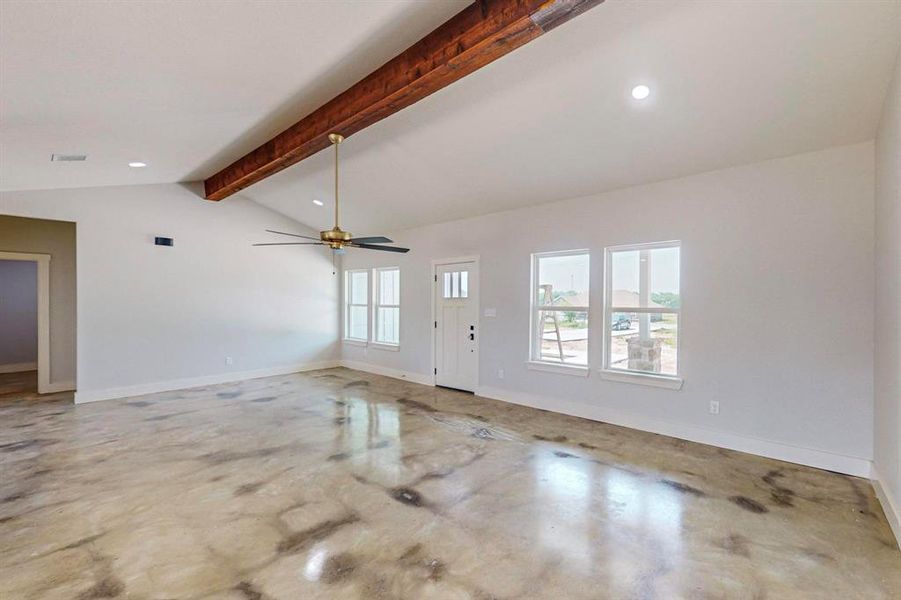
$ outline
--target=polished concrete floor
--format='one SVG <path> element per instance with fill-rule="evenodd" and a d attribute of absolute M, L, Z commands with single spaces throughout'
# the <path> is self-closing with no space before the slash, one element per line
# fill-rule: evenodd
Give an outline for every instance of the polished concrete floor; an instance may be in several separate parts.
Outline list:
<path fill-rule="evenodd" d="M 333 369 L 78 406 L 66 401 L 0 400 L 0 598 L 37 600 L 114 598 L 274 600 L 329 598 L 487 599 L 898 598 L 901 591 L 901 555 L 868 481 L 861 479 L 343 369 Z"/>

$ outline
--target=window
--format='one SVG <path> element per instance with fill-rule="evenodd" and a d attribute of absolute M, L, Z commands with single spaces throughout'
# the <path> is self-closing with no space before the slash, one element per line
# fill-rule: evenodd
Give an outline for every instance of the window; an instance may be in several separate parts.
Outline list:
<path fill-rule="evenodd" d="M 680 242 L 664 242 L 606 249 L 605 311 L 605 373 L 619 372 L 677 378 L 679 374 L 678 353 L 678 332 L 681 307 L 680 292 Z"/>
<path fill-rule="evenodd" d="M 368 338 L 369 286 L 369 279 L 367 270 L 355 270 L 345 272 L 345 339 L 366 342 Z"/>
<path fill-rule="evenodd" d="M 385 344 L 395 346 L 399 344 L 400 291 L 400 268 L 393 267 L 374 269 L 375 283 L 375 328 L 374 343 Z"/>
<path fill-rule="evenodd" d="M 468 298 L 468 271 L 456 271 L 452 272 L 445 272 L 443 280 L 443 298 L 447 299 L 456 298 Z"/>
<path fill-rule="evenodd" d="M 589 271 L 589 255 L 587 250 L 536 254 L 532 255 L 532 305 L 531 362 L 536 363 L 556 364 L 574 367 L 587 367 L 588 361 Z"/>

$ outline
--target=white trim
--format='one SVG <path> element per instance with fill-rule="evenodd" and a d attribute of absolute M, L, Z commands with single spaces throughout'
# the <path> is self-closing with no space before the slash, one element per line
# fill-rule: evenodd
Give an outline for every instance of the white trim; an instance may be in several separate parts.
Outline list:
<path fill-rule="evenodd" d="M 38 394 L 51 393 L 50 375 L 51 369 L 50 340 L 50 269 L 51 255 L 47 254 L 23 253 L 0 251 L 0 260 L 32 261 L 37 263 L 37 275 L 38 359 L 37 363 L 38 377 Z"/>
<path fill-rule="evenodd" d="M 614 251 L 614 252 L 635 250 L 648 249 L 646 250 L 661 249 L 672 247 L 681 246 L 681 240 L 670 240 L 658 242 L 623 244 L 621 245 L 605 247 L 605 251 Z"/>
<path fill-rule="evenodd" d="M 369 269 L 345 269 L 343 281 L 343 306 L 341 324 L 343 340 L 353 342 L 358 345 L 367 345 L 372 330 L 371 297 L 371 281 L 372 277 L 370 273 Z M 366 311 L 366 339 L 354 338 L 349 337 L 349 329 L 350 321 L 349 314 L 352 306 L 365 307 Z M 366 296 L 367 300 L 366 304 L 359 304 L 352 303 L 350 297 L 354 286 L 348 284 L 353 273 L 362 273 L 366 274 Z"/>
<path fill-rule="evenodd" d="M 871 461 L 865 458 L 843 455 L 823 450 L 796 446 L 739 434 L 729 433 L 692 425 L 650 418 L 603 407 L 595 404 L 587 404 L 491 387 L 480 387 L 476 392 L 479 396 L 626 427 L 785 461 L 862 477 L 869 477 L 871 472 Z"/>
<path fill-rule="evenodd" d="M 531 370 L 541 371 L 567 375 L 584 377 L 588 377 L 590 373 L 589 367 L 576 365 L 559 364 L 541 361 L 530 360 L 526 362 L 527 368 Z"/>
<path fill-rule="evenodd" d="M 430 310 L 430 322 L 436 323 L 436 306 L 438 285 L 437 278 L 437 271 L 439 266 L 448 266 L 458 264 L 473 264 L 475 272 L 475 283 L 476 295 L 474 299 L 476 307 L 476 316 L 478 327 L 475 349 L 476 357 L 476 377 L 477 387 L 480 380 L 480 349 L 482 334 L 480 295 L 481 297 L 481 278 L 480 255 L 469 255 L 443 259 L 431 259 L 430 264 L 431 291 Z M 437 358 L 436 346 L 437 340 L 436 326 L 432 326 L 430 330 L 430 373 L 427 381 L 421 383 L 433 386 L 437 385 L 437 376 L 436 372 Z"/>
<path fill-rule="evenodd" d="M 559 312 L 586 312 L 589 326 L 586 332 L 586 362 L 583 366 L 586 370 L 590 369 L 590 359 L 592 346 L 590 325 L 592 321 L 592 313 L 589 299 L 589 306 L 579 307 L 562 306 L 558 307 L 539 304 L 537 300 L 539 263 L 542 258 L 547 258 L 567 256 L 579 256 L 584 255 L 588 257 L 589 296 L 591 284 L 591 252 L 589 248 L 568 250 L 537 252 L 530 255 L 529 345 L 528 352 L 528 364 L 546 364 L 541 359 L 541 347 L 544 340 L 544 324 L 541 317 L 542 312 L 554 311 Z"/>
<path fill-rule="evenodd" d="M 369 363 L 351 360 L 341 360 L 339 365 L 351 369 L 407 381 L 429 386 L 433 386 L 433 378 L 429 375 L 407 371 L 398 370 Z"/>
<path fill-rule="evenodd" d="M 372 269 L 370 286 L 371 292 L 371 327 L 369 339 L 372 346 L 382 348 L 395 346 L 399 347 L 401 334 L 401 306 L 400 302 L 402 293 L 401 268 L 398 266 L 388 266 L 386 267 L 376 267 Z M 381 341 L 377 339 L 380 322 L 379 317 L 379 308 L 396 308 L 398 317 L 398 343 L 394 344 L 387 342 Z M 379 297 L 381 294 L 381 272 L 396 271 L 398 280 L 398 293 L 397 304 L 381 304 Z"/>
<path fill-rule="evenodd" d="M 55 382 L 49 383 L 47 387 L 43 393 L 55 393 L 67 391 L 72 391 L 76 389 L 75 381 L 62 381 L 60 382 Z"/>
<path fill-rule="evenodd" d="M 877 468 L 874 464 L 871 470 L 871 479 L 875 493 L 881 505 L 897 543 L 901 546 L 901 505 L 893 496 L 889 488 L 883 484 L 878 472 Z"/>
<path fill-rule="evenodd" d="M 368 342 L 364 340 L 351 338 L 344 338 L 341 343 L 354 346 L 364 347 L 368 346 Z"/>
<path fill-rule="evenodd" d="M 0 251 L 0 260 L 10 260 L 43 262 L 44 261 L 49 262 L 51 259 L 51 255 L 47 254 L 29 253 L 24 253 L 5 251 Z"/>
<path fill-rule="evenodd" d="M 141 384 L 124 387 L 82 391 L 76 392 L 75 397 L 76 404 L 121 398 L 211 385 L 313 370 L 331 368 L 339 366 L 339 361 L 331 360 L 238 372 L 230 372 L 204 376 Z"/>
<path fill-rule="evenodd" d="M 22 363 L 13 363 L 2 365 L 0 365 L 0 374 L 25 372 L 37 370 L 38 366 L 37 362 L 24 362 Z"/>
<path fill-rule="evenodd" d="M 677 318 L 676 363 L 676 376 L 666 376 L 678 382 L 678 388 L 671 389 L 681 389 L 683 380 L 681 352 L 683 333 L 683 324 L 681 298 L 682 244 L 681 240 L 672 240 L 668 241 L 633 244 L 605 247 L 604 252 L 602 331 L 603 335 L 601 368 L 602 378 L 633 383 L 643 383 L 637 380 L 616 379 L 612 377 L 604 377 L 603 373 L 610 372 L 612 329 L 612 318 L 615 313 L 664 314 L 675 314 Z M 646 251 L 669 248 L 679 248 L 679 287 L 680 305 L 678 309 L 672 309 L 665 307 L 621 307 L 612 305 L 612 257 L 614 253 L 629 251 Z M 648 295 L 645 299 L 649 299 L 651 293 L 647 263 L 643 261 L 640 265 L 640 291 L 643 287 Z M 670 387 L 664 384 L 656 387 Z M 646 385 L 658 385 L 653 382 Z"/>
<path fill-rule="evenodd" d="M 673 377 L 657 375 L 645 373 L 599 369 L 598 371 L 602 379 L 625 383 L 644 385 L 675 390 L 681 390 L 684 380 L 680 377 Z"/>
<path fill-rule="evenodd" d="M 380 342 L 372 342 L 368 344 L 368 347 L 373 349 L 387 351 L 392 351 L 396 352 L 400 350 L 400 345 L 389 344 Z"/>

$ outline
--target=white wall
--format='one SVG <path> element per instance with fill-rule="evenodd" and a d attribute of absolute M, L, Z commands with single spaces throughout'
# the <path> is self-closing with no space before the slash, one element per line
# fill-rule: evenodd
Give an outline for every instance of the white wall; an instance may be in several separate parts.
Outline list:
<path fill-rule="evenodd" d="M 0 214 L 69 220 L 77 223 L 77 262 L 78 400 L 88 400 L 179 387 L 334 359 L 337 322 L 337 277 L 332 275 L 331 259 L 325 250 L 302 247 L 267 248 L 251 247 L 251 243 L 274 237 L 262 231 L 267 228 L 305 231 L 295 222 L 238 196 L 216 204 L 200 198 L 197 191 L 178 184 L 1 193 Z M 152 244 L 155 234 L 176 238 L 174 247 L 159 247 Z M 226 365 L 226 356 L 233 357 L 233 365 Z"/>
<path fill-rule="evenodd" d="M 37 262 L 0 260 L 0 372 L 4 372 L 2 367 L 37 362 Z"/>
<path fill-rule="evenodd" d="M 874 470 L 881 482 L 884 506 L 898 538 L 901 539 L 901 435 L 901 322 L 901 295 L 898 290 L 901 277 L 901 176 L 901 56 L 894 70 L 894 79 L 886 100 L 876 142 L 876 204 L 875 227 L 876 261 L 875 336 L 875 447 Z"/>
<path fill-rule="evenodd" d="M 481 306 L 497 308 L 497 318 L 481 318 L 480 390 L 483 394 L 849 472 L 868 475 L 873 445 L 873 144 L 863 143 L 524 209 L 395 233 L 394 240 L 413 249 L 406 255 L 349 250 L 344 261 L 346 269 L 395 264 L 402 268 L 401 350 L 397 353 L 344 345 L 343 358 L 408 373 L 414 378 L 430 378 L 430 260 L 465 255 L 481 255 Z M 603 249 L 608 245 L 682 239 L 681 363 L 685 382 L 681 392 L 601 380 L 594 369 L 589 379 L 527 370 L 530 252 L 591 248 L 591 366 L 600 367 Z M 721 401 L 721 414 L 708 415 L 709 400 Z"/>

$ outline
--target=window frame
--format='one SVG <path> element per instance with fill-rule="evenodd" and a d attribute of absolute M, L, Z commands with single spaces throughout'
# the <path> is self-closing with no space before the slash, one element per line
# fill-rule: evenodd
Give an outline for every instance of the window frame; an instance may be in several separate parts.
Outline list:
<path fill-rule="evenodd" d="M 527 364 L 529 369 L 581 376 L 587 376 L 590 371 L 592 337 L 591 330 L 592 316 L 590 296 L 591 278 L 591 253 L 588 248 L 568 250 L 531 253 L 531 272 L 529 292 L 530 296 L 529 358 Z M 538 292 L 539 268 L 540 260 L 544 258 L 585 255 L 588 259 L 588 280 L 589 306 L 570 306 L 560 307 L 538 303 Z M 586 345 L 586 365 L 568 364 L 562 361 L 554 361 L 541 358 L 541 340 L 543 336 L 543 330 L 540 316 L 542 311 L 565 312 L 585 312 L 588 316 L 588 321 Z"/>
<path fill-rule="evenodd" d="M 401 336 L 401 270 L 399 266 L 388 266 L 386 267 L 377 267 L 372 269 L 372 282 L 371 286 L 372 292 L 372 313 L 370 334 L 370 338 L 369 342 L 373 347 L 390 350 L 399 350 L 400 346 Z M 397 343 L 386 342 L 377 340 L 379 322 L 379 308 L 397 308 L 398 338 Z M 398 285 L 398 291 L 397 304 L 380 304 L 380 273 L 386 271 L 397 271 Z"/>
<path fill-rule="evenodd" d="M 372 282 L 369 269 L 349 269 L 344 271 L 345 275 L 344 298 L 344 330 L 343 341 L 355 345 L 367 345 L 371 335 L 371 310 L 370 303 Z M 366 338 L 356 338 L 350 336 L 351 326 L 351 307 L 365 307 L 365 313 L 367 317 L 366 330 Z M 356 273 L 364 273 L 367 279 L 365 296 L 366 304 L 352 303 L 353 291 L 352 276 Z"/>
<path fill-rule="evenodd" d="M 602 367 L 599 371 L 602 377 L 608 380 L 649 385 L 671 389 L 682 389 L 683 378 L 681 354 L 682 336 L 682 297 L 681 290 L 682 244 L 680 239 L 659 242 L 643 243 L 605 247 L 603 321 L 603 348 Z M 614 253 L 636 251 L 640 252 L 668 248 L 679 248 L 679 308 L 675 309 L 664 307 L 636 307 L 614 306 L 612 302 L 613 269 L 612 262 Z M 614 313 L 663 314 L 675 314 L 677 318 L 676 357 L 676 375 L 655 373 L 611 367 L 612 318 Z M 641 281 L 650 286 L 649 262 L 639 260 L 639 293 L 641 293 Z"/>

